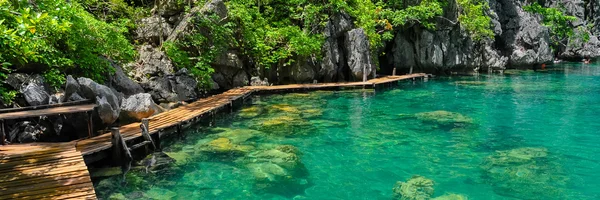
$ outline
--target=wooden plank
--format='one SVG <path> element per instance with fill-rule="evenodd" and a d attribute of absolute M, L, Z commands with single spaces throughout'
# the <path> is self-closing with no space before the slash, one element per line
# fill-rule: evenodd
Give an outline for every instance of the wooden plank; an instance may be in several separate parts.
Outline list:
<path fill-rule="evenodd" d="M 86 112 L 94 110 L 95 104 L 90 104 L 86 105 L 80 105 L 60 107 L 51 108 L 36 110 L 29 110 L 13 112 L 5 113 L 0 113 L 0 119 L 14 119 L 34 117 L 52 115 Z"/>
<path fill-rule="evenodd" d="M 69 106 L 87 104 L 92 104 L 95 102 L 92 100 L 80 100 L 78 101 L 73 101 L 61 103 L 33 106 L 14 108 L 12 108 L 0 109 L 0 113 L 4 113 L 22 111 L 31 110 L 35 110 L 51 108 L 56 107 Z"/>
<path fill-rule="evenodd" d="M 44 181 L 49 181 L 67 179 L 71 177 L 88 176 L 90 175 L 87 169 L 79 169 L 62 173 L 48 175 L 47 173 L 43 178 Z M 12 187 L 20 185 L 29 184 L 31 183 L 32 179 L 34 179 L 37 177 L 31 177 L 33 178 L 25 179 L 21 179 L 8 181 L 4 181 L 0 183 L 0 187 Z"/>
<path fill-rule="evenodd" d="M 77 152 L 75 152 L 72 156 L 66 157 L 62 157 L 58 159 L 57 159 L 53 157 L 45 157 L 33 159 L 22 160 L 18 162 L 11 162 L 0 165 L 0 173 L 9 170 L 11 171 L 15 169 L 15 168 L 20 170 L 25 169 L 31 167 L 36 167 L 43 164 L 49 164 L 54 163 L 60 160 L 61 161 L 66 161 L 81 160 L 81 154 Z"/>
<path fill-rule="evenodd" d="M 43 165 L 38 168 L 19 170 L 14 170 L 10 172 L 6 173 L 0 174 L 0 179 L 3 181 L 9 181 L 29 178 L 37 176 L 42 176 L 55 174 L 67 172 L 76 170 L 86 166 L 83 159 L 82 160 L 71 162 L 66 162 L 57 164 Z"/>
<path fill-rule="evenodd" d="M 0 193 L 4 195 L 12 195 L 22 193 L 26 193 L 31 190 L 39 190 L 55 188 L 69 186 L 75 184 L 86 183 L 91 182 L 89 175 L 88 176 L 70 177 L 67 179 L 54 180 L 49 182 L 42 179 L 38 180 L 27 185 L 19 185 L 19 187 L 11 187 L 0 189 Z"/>
<path fill-rule="evenodd" d="M 90 194 L 94 193 L 93 192 L 93 186 L 91 182 L 86 182 L 82 183 L 78 183 L 67 186 L 60 187 L 50 188 L 39 190 L 31 190 L 26 193 L 15 194 L 9 195 L 1 195 L 0 200 L 9 199 L 60 199 L 61 196 L 75 193 L 86 192 Z"/>
<path fill-rule="evenodd" d="M 18 155 L 14 155 L 3 157 L 5 158 L 0 159 L 0 168 L 2 168 L 2 164 L 8 163 L 11 162 L 25 162 L 28 160 L 33 160 L 42 158 L 47 157 L 63 158 L 70 157 L 74 156 L 78 154 L 77 152 L 73 150 L 66 151 L 62 151 L 58 150 L 60 151 L 45 151 L 40 153 L 36 153 L 36 154 L 32 153 L 20 156 Z"/>

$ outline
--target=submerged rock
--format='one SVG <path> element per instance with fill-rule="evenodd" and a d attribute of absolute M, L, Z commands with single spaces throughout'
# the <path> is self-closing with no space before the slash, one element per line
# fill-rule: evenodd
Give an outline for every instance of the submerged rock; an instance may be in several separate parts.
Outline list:
<path fill-rule="evenodd" d="M 539 148 L 526 147 L 502 151 L 498 151 L 487 158 L 482 165 L 484 179 L 493 186 L 495 192 L 502 195 L 515 197 L 522 199 L 549 199 L 561 197 L 563 193 L 562 189 L 566 183 L 567 177 L 563 175 L 559 165 L 550 159 L 547 149 L 543 148 Z"/>
<path fill-rule="evenodd" d="M 415 114 L 415 117 L 420 120 L 425 122 L 436 123 L 442 125 L 453 125 L 468 124 L 472 123 L 473 120 L 459 113 L 449 112 L 450 111 L 438 110 L 440 111 L 424 112 Z"/>
<path fill-rule="evenodd" d="M 455 81 L 457 82 L 453 82 L 452 84 L 461 85 L 467 85 L 474 86 L 487 85 L 488 83 L 489 82 L 481 81 Z"/>
<path fill-rule="evenodd" d="M 231 139 L 221 137 L 204 144 L 200 145 L 198 149 L 196 150 L 202 153 L 210 153 L 218 155 L 224 155 L 237 156 L 245 154 L 251 151 L 255 147 L 247 145 L 242 145 L 234 144 Z"/>
<path fill-rule="evenodd" d="M 303 136 L 312 134 L 316 132 L 316 128 L 308 121 L 302 118 L 298 115 L 283 115 L 281 116 L 275 116 L 271 118 L 263 119 L 257 119 L 258 122 L 252 125 L 253 128 L 264 132 L 271 135 L 292 137 L 293 136 Z"/>
<path fill-rule="evenodd" d="M 294 194 L 302 191 L 309 186 L 307 178 L 308 174 L 306 169 L 300 159 L 300 153 L 296 147 L 289 145 L 281 145 L 273 148 L 251 153 L 240 161 L 250 170 L 256 181 L 255 188 L 260 191 L 275 193 L 285 193 L 284 191 L 294 190 Z"/>
<path fill-rule="evenodd" d="M 210 130 L 213 131 L 220 132 L 214 135 L 215 136 L 219 138 L 225 138 L 230 139 L 232 143 L 236 144 L 240 144 L 254 138 L 265 135 L 261 132 L 256 130 L 248 129 L 234 128 L 236 129 L 226 128 L 217 128 Z"/>
<path fill-rule="evenodd" d="M 163 152 L 156 152 L 147 156 L 142 160 L 140 161 L 140 165 L 141 165 L 146 168 L 145 169 L 146 173 L 151 172 L 155 173 L 169 168 L 170 167 L 176 162 L 176 160 L 172 158 L 167 154 Z"/>
<path fill-rule="evenodd" d="M 252 106 L 250 107 L 249 107 L 241 109 L 237 116 L 239 116 L 243 118 L 251 118 L 259 116 L 263 111 L 262 107 L 258 106 Z"/>
<path fill-rule="evenodd" d="M 445 195 L 434 198 L 431 200 L 468 200 L 468 198 L 466 196 L 458 194 L 454 194 L 450 193 L 451 194 L 445 194 Z"/>
<path fill-rule="evenodd" d="M 405 182 L 400 182 L 402 181 L 397 182 L 393 189 L 393 198 L 397 200 L 424 200 L 429 199 L 433 196 L 434 192 L 434 182 L 431 180 L 421 176 L 416 175 L 411 178 Z"/>

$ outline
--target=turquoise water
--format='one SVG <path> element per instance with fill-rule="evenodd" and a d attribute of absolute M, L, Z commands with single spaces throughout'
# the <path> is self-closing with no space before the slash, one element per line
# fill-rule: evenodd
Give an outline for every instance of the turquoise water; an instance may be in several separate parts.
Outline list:
<path fill-rule="evenodd" d="M 168 140 L 163 151 L 177 161 L 167 168 L 148 173 L 138 167 L 127 175 L 127 185 L 122 187 L 115 183 L 116 178 L 102 180 L 96 183 L 96 191 L 102 198 L 154 199 L 392 199 L 396 182 L 405 181 L 417 174 L 435 182 L 433 198 L 452 193 L 471 199 L 600 199 L 600 65 L 562 64 L 541 72 L 525 71 L 510 71 L 503 75 L 483 75 L 472 77 L 445 77 L 422 82 L 405 82 L 392 89 L 305 93 L 254 97 L 252 102 L 236 112 L 219 116 L 214 127 L 198 126 L 186 131 L 185 135 Z"/>

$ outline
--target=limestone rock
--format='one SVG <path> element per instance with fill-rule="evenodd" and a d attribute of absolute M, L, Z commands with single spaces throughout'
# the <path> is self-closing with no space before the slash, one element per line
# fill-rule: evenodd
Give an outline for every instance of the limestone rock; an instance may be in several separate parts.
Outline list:
<path fill-rule="evenodd" d="M 324 32 L 326 39 L 323 45 L 322 49 L 322 53 L 324 56 L 320 65 L 320 70 L 318 70 L 318 74 L 323 80 L 327 82 L 336 81 L 343 81 L 345 77 L 343 77 L 343 66 L 346 65 L 344 51 L 342 47 L 343 45 L 338 42 L 344 35 L 344 33 L 352 29 L 353 23 L 349 15 L 345 13 L 339 13 L 332 16 L 328 21 L 325 28 Z"/>
<path fill-rule="evenodd" d="M 99 84 L 88 78 L 81 77 L 77 79 L 80 86 L 80 90 L 81 94 L 85 96 L 85 98 L 90 99 L 95 99 L 98 106 L 98 114 L 102 120 L 104 124 L 111 124 L 116 121 L 119 116 L 120 112 L 120 104 L 118 96 L 114 93 L 112 89 L 106 86 Z"/>
<path fill-rule="evenodd" d="M 158 112 L 156 109 L 155 104 L 152 99 L 151 95 L 147 93 L 140 93 L 128 97 L 128 98 L 124 99 L 121 105 L 121 115 L 125 115 L 127 119 L 128 118 L 136 121 L 140 121 L 141 119 L 149 117 Z"/>
<path fill-rule="evenodd" d="M 77 96 L 81 97 L 76 93 L 79 91 L 80 87 L 79 83 L 70 75 L 69 74 L 66 78 L 66 82 L 64 98 L 65 99 L 64 101 L 71 99 L 72 95 L 74 99 L 75 99 L 79 98 Z"/>
<path fill-rule="evenodd" d="M 344 47 L 347 54 L 347 63 L 353 76 L 354 80 L 363 80 L 363 76 L 365 73 L 368 77 L 374 69 L 372 64 L 373 62 L 370 56 L 370 46 L 369 41 L 363 29 L 359 28 L 348 31 L 345 34 Z"/>
<path fill-rule="evenodd" d="M 31 106 L 45 105 L 49 103 L 50 97 L 50 87 L 46 84 L 45 80 L 42 76 L 37 74 L 33 75 L 29 75 L 20 73 L 12 73 L 7 76 L 6 82 L 19 92 L 23 94 L 26 102 Z"/>
<path fill-rule="evenodd" d="M 256 77 L 251 77 L 250 81 L 250 85 L 253 86 L 268 86 L 270 85 L 267 78 L 264 78 L 264 80 L 261 80 L 260 77 L 258 77 L 254 76 Z"/>
<path fill-rule="evenodd" d="M 177 94 L 179 102 L 180 101 L 185 101 L 197 99 L 198 97 L 197 91 L 198 89 L 197 87 L 198 83 L 195 78 L 194 78 L 188 73 L 187 69 L 184 68 L 180 70 L 175 74 L 175 84 L 171 87 L 173 87 L 176 94 Z"/>
<path fill-rule="evenodd" d="M 119 65 L 113 62 L 111 62 L 111 66 L 115 69 L 115 74 L 111 75 L 109 78 L 109 83 L 111 87 L 122 93 L 126 96 L 128 96 L 144 92 L 143 88 L 137 83 L 130 79 L 124 72 L 123 68 Z"/>
<path fill-rule="evenodd" d="M 103 96 L 96 99 L 97 109 L 98 114 L 103 123 L 108 125 L 111 124 L 117 120 L 119 116 L 119 112 L 109 103 L 106 96 Z"/>
<path fill-rule="evenodd" d="M 172 29 L 165 19 L 160 16 L 154 15 L 149 17 L 141 19 L 140 21 L 136 23 L 137 25 L 135 32 L 135 39 L 138 40 L 148 42 L 155 44 L 158 44 L 162 33 L 163 40 L 167 38 L 172 31 Z"/>
<path fill-rule="evenodd" d="M 140 56 L 139 60 L 135 63 L 130 64 L 132 67 L 131 72 L 132 77 L 141 82 L 146 82 L 150 77 L 163 76 L 167 74 L 173 74 L 174 70 L 172 63 L 165 53 L 163 51 L 154 48 L 150 45 L 141 45 L 138 50 Z"/>

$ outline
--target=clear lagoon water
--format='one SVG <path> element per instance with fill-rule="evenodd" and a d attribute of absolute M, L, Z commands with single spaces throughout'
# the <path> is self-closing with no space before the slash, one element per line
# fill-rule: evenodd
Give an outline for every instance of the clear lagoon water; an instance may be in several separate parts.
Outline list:
<path fill-rule="evenodd" d="M 485 75 L 462 77 L 441 77 L 424 82 L 404 82 L 391 89 L 383 90 L 322 91 L 252 97 L 252 102 L 233 113 L 220 115 L 213 127 L 198 125 L 187 130 L 186 134 L 166 140 L 162 150 L 177 161 L 171 166 L 146 173 L 143 167 L 136 167 L 127 176 L 127 185 L 120 185 L 117 177 L 96 181 L 96 190 L 101 198 L 153 199 L 393 199 L 392 189 L 398 181 L 406 181 L 417 174 L 435 182 L 433 198 L 449 194 L 458 194 L 469 199 L 600 199 L 600 65 L 556 64 L 543 71 L 509 71 L 503 75 Z"/>

